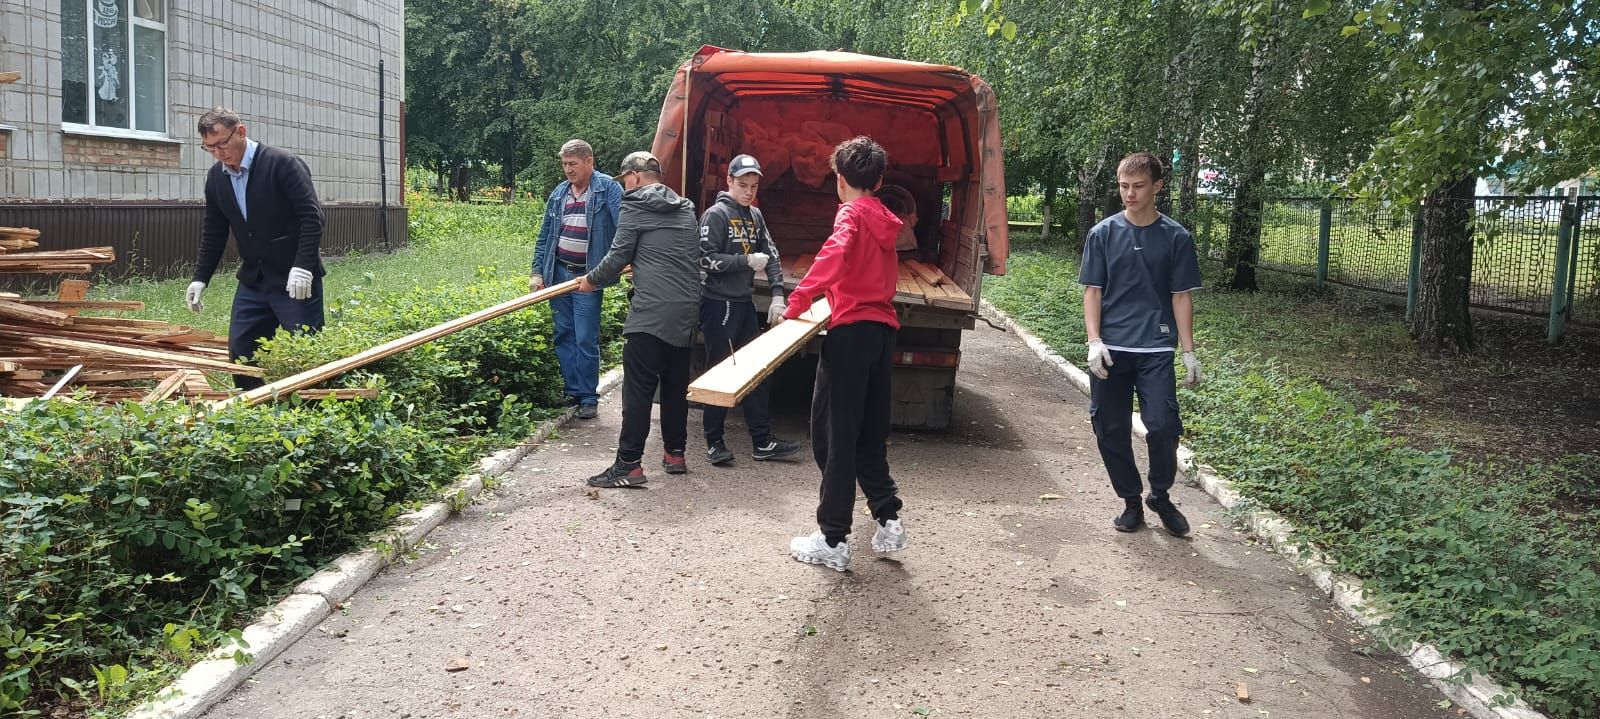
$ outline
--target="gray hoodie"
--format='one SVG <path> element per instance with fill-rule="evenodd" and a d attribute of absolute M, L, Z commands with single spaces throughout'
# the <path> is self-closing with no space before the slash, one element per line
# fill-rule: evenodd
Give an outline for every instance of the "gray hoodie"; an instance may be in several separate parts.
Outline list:
<path fill-rule="evenodd" d="M 588 275 L 590 283 L 604 285 L 616 280 L 625 266 L 632 264 L 634 290 L 623 334 L 648 333 L 673 346 L 686 347 L 691 346 L 701 294 L 698 229 L 693 202 L 679 196 L 663 184 L 655 183 L 636 188 L 623 194 L 616 233 L 606 255 Z"/>
<path fill-rule="evenodd" d="M 716 301 L 750 301 L 754 288 L 754 272 L 749 268 L 747 256 L 756 253 L 767 253 L 770 258 L 765 270 L 771 294 L 775 297 L 783 296 L 783 271 L 778 251 L 759 208 L 740 206 L 728 192 L 720 192 L 717 201 L 705 211 L 700 221 L 700 268 L 705 272 L 704 297 Z"/>

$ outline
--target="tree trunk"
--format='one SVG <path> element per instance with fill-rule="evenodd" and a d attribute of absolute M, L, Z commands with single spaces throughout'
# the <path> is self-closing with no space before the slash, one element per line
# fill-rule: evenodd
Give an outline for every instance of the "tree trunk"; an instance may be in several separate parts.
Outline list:
<path fill-rule="evenodd" d="M 462 164 L 455 169 L 455 173 L 452 184 L 457 200 L 461 202 L 470 202 L 471 169 L 469 164 Z"/>
<path fill-rule="evenodd" d="M 1053 207 L 1057 194 L 1057 188 L 1054 182 L 1059 168 L 1059 153 L 1053 153 L 1045 180 L 1045 187 L 1042 210 L 1041 241 L 1048 241 L 1051 231 Z"/>
<path fill-rule="evenodd" d="M 1473 253 L 1472 229 L 1473 197 L 1477 177 L 1467 174 L 1443 183 L 1429 193 L 1423 207 L 1423 234 L 1421 242 L 1419 282 L 1414 312 L 1408 328 L 1421 348 L 1436 352 L 1471 352 L 1477 348 L 1470 312 L 1470 293 Z"/>
<path fill-rule="evenodd" d="M 1256 267 L 1258 259 L 1262 209 L 1261 188 L 1264 178 L 1258 172 L 1241 179 L 1236 188 L 1229 223 L 1228 237 L 1224 260 L 1224 273 L 1230 289 L 1253 292 L 1258 290 Z"/>
<path fill-rule="evenodd" d="M 1262 188 L 1265 179 L 1271 124 L 1266 114 L 1272 109 L 1271 83 L 1274 55 L 1279 38 L 1278 18 L 1276 10 L 1269 10 L 1266 19 L 1266 27 L 1252 49 L 1250 76 L 1243 103 L 1241 123 L 1243 127 L 1236 170 L 1239 178 L 1235 190 L 1223 267 L 1230 289 L 1254 292 L 1258 289 L 1256 271 L 1261 230 Z"/>
<path fill-rule="evenodd" d="M 1198 207 L 1198 155 L 1200 123 L 1192 124 L 1185 138 L 1180 151 L 1182 163 L 1178 170 L 1181 174 L 1176 178 L 1179 184 L 1178 214 L 1177 219 L 1192 232 L 1196 230 L 1194 215 Z"/>
<path fill-rule="evenodd" d="M 1099 220 L 1096 207 L 1104 190 L 1105 184 L 1105 167 L 1106 153 L 1102 147 L 1102 151 L 1096 156 L 1089 158 L 1079 170 L 1076 215 L 1076 248 L 1081 250 L 1087 239 L 1088 234 Z"/>

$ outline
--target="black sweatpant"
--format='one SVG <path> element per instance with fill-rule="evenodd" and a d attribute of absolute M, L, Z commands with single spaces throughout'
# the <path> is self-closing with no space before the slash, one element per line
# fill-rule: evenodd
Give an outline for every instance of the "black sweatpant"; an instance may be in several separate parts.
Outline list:
<path fill-rule="evenodd" d="M 638 332 L 626 335 L 623 353 L 624 366 L 622 424 L 617 453 L 617 460 L 630 464 L 640 462 L 650 429 L 651 408 L 656 390 L 660 387 L 661 405 L 660 420 L 664 446 L 667 451 L 686 449 L 687 419 L 687 391 L 690 360 L 690 348 L 676 347 L 651 334 Z"/>
<path fill-rule="evenodd" d="M 822 475 L 817 520 L 822 533 L 831 542 L 843 541 L 850 532 L 854 510 L 855 490 L 858 482 L 875 520 L 897 519 L 902 503 L 888 468 L 886 444 L 890 430 L 891 391 L 890 374 L 896 334 L 894 328 L 882 323 L 863 321 L 828 328 L 817 369 L 811 419 L 813 452 Z"/>
<path fill-rule="evenodd" d="M 714 366 L 730 355 L 730 347 L 742 347 L 761 333 L 760 322 L 753 302 L 749 300 L 739 301 L 711 300 L 702 300 L 699 322 L 705 341 L 708 366 Z M 771 438 L 771 423 L 768 409 L 769 397 L 769 381 L 763 381 L 742 400 L 740 405 L 754 444 L 758 446 Z M 724 440 L 724 427 L 728 409 L 706 405 L 703 410 L 704 433 L 708 446 Z"/>
<path fill-rule="evenodd" d="M 1177 468 L 1177 449 L 1183 430 L 1175 386 L 1174 354 L 1170 352 L 1141 353 L 1112 350 L 1108 377 L 1104 381 L 1090 374 L 1091 399 L 1090 414 L 1099 450 L 1116 494 L 1125 499 L 1141 497 L 1142 485 L 1132 449 L 1132 426 L 1131 415 L 1134 396 L 1138 395 L 1141 417 L 1148 432 L 1146 439 L 1149 459 L 1148 482 L 1152 496 L 1165 496 L 1174 482 Z"/>

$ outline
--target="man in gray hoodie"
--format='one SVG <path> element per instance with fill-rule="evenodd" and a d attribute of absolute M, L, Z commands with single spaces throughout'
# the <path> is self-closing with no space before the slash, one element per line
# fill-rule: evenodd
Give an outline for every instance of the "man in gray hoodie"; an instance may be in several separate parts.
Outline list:
<path fill-rule="evenodd" d="M 594 487 L 633 487 L 647 482 L 641 463 L 649 431 L 652 400 L 659 386 L 664 454 L 663 467 L 670 475 L 687 472 L 684 454 L 687 440 L 687 393 L 691 346 L 701 294 L 699 260 L 698 228 L 694 204 L 660 183 L 661 163 L 647 151 L 628 154 L 617 177 L 624 189 L 617 229 L 609 251 L 594 269 L 580 279 L 579 292 L 590 292 L 616 280 L 626 266 L 632 264 L 634 288 L 624 329 L 623 419 L 615 463 L 587 481 Z"/>

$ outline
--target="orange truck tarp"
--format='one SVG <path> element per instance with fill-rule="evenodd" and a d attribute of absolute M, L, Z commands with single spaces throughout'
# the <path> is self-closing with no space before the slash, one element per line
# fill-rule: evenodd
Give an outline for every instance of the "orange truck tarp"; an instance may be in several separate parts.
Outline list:
<path fill-rule="evenodd" d="M 771 123 L 783 120 L 783 103 L 797 102 L 842 101 L 855 132 L 872 135 L 888 150 L 892 161 L 931 165 L 950 164 L 954 137 L 970 157 L 965 160 L 979 176 L 983 198 L 982 231 L 988 250 L 986 274 L 1004 275 L 1009 247 L 1001 138 L 995 94 L 987 82 L 958 68 L 841 52 L 752 53 L 705 46 L 678 68 L 663 104 L 652 150 L 662 163 L 667 183 L 682 193 L 687 183 L 683 139 L 689 112 L 703 112 L 710 92 L 758 105 L 765 103 L 765 114 Z M 947 120 L 953 136 L 921 135 L 904 132 L 907 125 L 888 118 L 917 112 Z M 830 122 L 805 122 L 807 134 L 821 144 L 829 140 Z M 810 180 L 817 168 L 796 163 L 796 176 Z M 849 107 L 850 100 L 861 100 L 859 107 Z"/>

